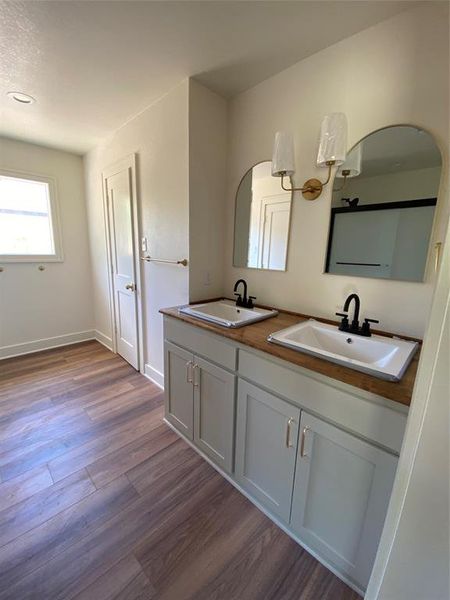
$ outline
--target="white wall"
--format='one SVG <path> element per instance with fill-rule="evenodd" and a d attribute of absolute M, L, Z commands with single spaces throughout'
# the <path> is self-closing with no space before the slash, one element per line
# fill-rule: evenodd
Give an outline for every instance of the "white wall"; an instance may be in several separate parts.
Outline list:
<path fill-rule="evenodd" d="M 449 414 L 448 399 L 450 395 L 449 376 L 450 352 L 450 310 L 448 301 L 440 342 L 435 348 L 437 355 L 433 377 L 430 382 L 430 396 L 428 409 L 420 439 L 414 468 L 390 559 L 390 563 L 383 582 L 379 598 L 385 600 L 446 600 L 450 597 L 449 580 L 449 442 Z"/>
<path fill-rule="evenodd" d="M 64 261 L 60 263 L 43 263 L 45 271 L 38 271 L 39 263 L 3 263 L 4 271 L 0 273 L 0 357 L 32 351 L 85 338 L 92 337 L 93 321 L 91 279 L 82 158 L 78 155 L 0 137 L 0 168 L 27 172 L 54 178 L 56 183 L 62 233 Z"/>
<path fill-rule="evenodd" d="M 450 227 L 443 253 L 443 261 L 434 297 L 430 322 L 425 339 L 397 473 L 387 517 L 366 598 L 370 600 L 446 600 L 450 597 L 449 580 L 450 556 L 449 537 L 450 533 L 449 504 L 449 408 L 450 386 L 449 370 L 450 358 Z"/>
<path fill-rule="evenodd" d="M 147 237 L 149 255 L 166 259 L 189 259 L 189 268 L 153 263 L 142 263 L 144 346 L 146 373 L 158 382 L 163 384 L 163 338 L 161 308 L 218 296 L 223 290 L 222 254 L 224 231 L 223 225 L 225 213 L 224 190 L 226 159 L 226 128 L 227 108 L 225 100 L 194 81 L 186 80 L 122 127 L 101 145 L 85 156 L 86 180 L 94 287 L 95 321 L 99 337 L 110 344 L 112 335 L 102 191 L 102 169 L 129 154 L 137 153 L 137 189 L 142 235 Z"/>
<path fill-rule="evenodd" d="M 190 301 L 219 297 L 223 291 L 223 251 L 224 241 L 226 161 L 227 143 L 227 102 L 222 98 L 194 80 L 189 80 L 189 235 L 190 257 L 189 281 Z"/>
<path fill-rule="evenodd" d="M 142 234 L 148 238 L 150 254 L 155 257 L 175 259 L 189 258 L 188 153 L 188 81 L 184 81 L 153 105 L 122 127 L 101 145 L 85 155 L 86 182 L 94 288 L 95 319 L 96 327 L 105 340 L 111 341 L 112 336 L 102 191 L 102 169 L 131 153 L 137 153 L 137 186 Z M 144 329 L 144 357 L 148 374 L 162 383 L 163 353 L 162 317 L 158 312 L 160 308 L 185 303 L 189 301 L 189 270 L 180 266 L 151 263 L 142 263 Z"/>
<path fill-rule="evenodd" d="M 336 111 L 346 112 L 349 122 L 349 148 L 372 131 L 393 124 L 413 123 L 431 132 L 444 153 L 445 183 L 448 175 L 448 10 L 445 3 L 428 2 L 423 6 L 401 14 L 321 51 L 231 100 L 229 123 L 229 156 L 227 236 L 224 263 L 226 275 L 226 293 L 230 294 L 235 280 L 243 276 L 248 280 L 251 292 L 261 302 L 319 316 L 332 317 L 351 291 L 361 295 L 363 315 L 381 319 L 381 329 L 423 337 L 428 316 L 434 283 L 434 275 L 429 268 L 426 283 L 410 283 L 345 277 L 323 273 L 326 250 L 331 198 L 331 186 L 327 187 L 323 195 L 316 202 L 305 202 L 299 193 L 294 198 L 287 273 L 278 273 L 232 268 L 234 196 L 241 177 L 253 164 L 270 158 L 274 133 L 278 130 L 292 130 L 295 135 L 297 158 L 296 184 L 300 185 L 307 179 L 314 176 L 325 177 L 324 170 L 314 168 L 320 124 L 324 114 Z M 435 240 L 441 239 L 448 213 L 448 205 L 442 204 Z"/>

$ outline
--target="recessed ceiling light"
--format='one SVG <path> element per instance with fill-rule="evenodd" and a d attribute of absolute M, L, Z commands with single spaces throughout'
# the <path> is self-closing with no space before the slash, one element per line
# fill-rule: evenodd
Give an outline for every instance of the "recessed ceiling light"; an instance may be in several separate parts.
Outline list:
<path fill-rule="evenodd" d="M 7 92 L 7 96 L 14 100 L 15 101 L 22 104 L 31 104 L 37 101 L 31 96 L 25 93 L 16 91 L 9 91 L 11 92 Z"/>

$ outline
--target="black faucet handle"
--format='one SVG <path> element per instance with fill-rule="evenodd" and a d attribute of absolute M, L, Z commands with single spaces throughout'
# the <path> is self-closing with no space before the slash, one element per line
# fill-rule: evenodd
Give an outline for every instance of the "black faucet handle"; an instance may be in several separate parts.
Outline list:
<path fill-rule="evenodd" d="M 367 336 L 371 336 L 370 322 L 371 323 L 379 323 L 379 320 L 367 318 L 365 318 L 361 330 L 361 334 Z"/>
<path fill-rule="evenodd" d="M 253 300 L 257 299 L 256 298 L 255 296 L 249 296 L 248 299 L 247 304 L 247 308 L 254 308 L 254 305 Z"/>
<path fill-rule="evenodd" d="M 336 316 L 343 317 L 339 326 L 339 330 L 344 331 L 348 331 L 349 327 L 348 315 L 345 313 L 336 313 Z"/>
<path fill-rule="evenodd" d="M 235 293 L 233 294 L 237 297 L 236 300 L 236 306 L 242 306 L 243 304 L 242 297 L 240 293 Z"/>

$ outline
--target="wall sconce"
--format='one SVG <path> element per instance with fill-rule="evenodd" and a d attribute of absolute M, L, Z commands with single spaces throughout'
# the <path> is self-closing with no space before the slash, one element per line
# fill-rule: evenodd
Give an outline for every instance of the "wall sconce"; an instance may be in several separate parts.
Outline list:
<path fill-rule="evenodd" d="M 300 191 L 306 200 L 314 200 L 319 197 L 324 186 L 329 183 L 331 176 L 331 168 L 335 165 L 340 166 L 345 162 L 347 141 L 347 121 L 344 113 L 333 113 L 324 117 L 322 122 L 319 148 L 317 158 L 317 167 L 328 167 L 328 175 L 326 181 L 322 182 L 314 178 L 307 180 L 303 187 L 297 188 L 292 185 L 288 188 L 284 184 L 284 178 L 292 176 L 295 172 L 295 161 L 293 137 L 291 133 L 277 132 L 275 136 L 272 163 L 272 176 L 281 177 L 281 188 L 286 191 Z"/>
<path fill-rule="evenodd" d="M 336 173 L 336 178 L 340 178 L 344 180 L 341 186 L 337 188 L 333 188 L 333 191 L 340 191 L 344 189 L 348 178 L 356 177 L 361 174 L 362 168 L 361 164 L 362 162 L 362 142 L 355 147 L 351 151 L 348 155 L 345 161 L 338 169 Z"/>

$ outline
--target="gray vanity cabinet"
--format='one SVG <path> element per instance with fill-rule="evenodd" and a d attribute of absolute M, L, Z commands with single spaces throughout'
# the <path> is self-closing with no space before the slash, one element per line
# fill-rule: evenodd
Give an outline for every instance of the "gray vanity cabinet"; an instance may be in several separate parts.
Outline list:
<path fill-rule="evenodd" d="M 229 473 L 233 471 L 234 416 L 235 410 L 235 376 L 227 371 L 200 358 L 195 356 L 193 371 L 194 399 L 194 441 L 199 448 L 213 460 L 220 467 Z"/>
<path fill-rule="evenodd" d="M 389 453 L 305 412 L 302 411 L 291 519 L 291 528 L 308 546 L 337 567 L 339 571 L 364 587 L 369 579 L 381 533 L 393 484 L 398 459 Z"/>
<path fill-rule="evenodd" d="M 362 593 L 367 585 L 381 534 L 393 483 L 407 415 L 403 408 L 367 392 L 293 366 L 207 331 L 172 318 L 165 318 L 165 419 L 238 487 L 322 561 Z"/>
<path fill-rule="evenodd" d="M 296 456 L 300 415 L 300 409 L 270 393 L 239 379 L 238 394 L 238 404 L 236 426 L 236 455 L 235 476 L 238 483 L 254 497 L 287 523 L 289 522 Z"/>
<path fill-rule="evenodd" d="M 193 374 L 194 358 L 193 354 L 169 342 L 165 342 L 165 413 L 166 419 L 184 435 L 189 439 L 193 440 L 194 433 L 193 420 Z"/>
<path fill-rule="evenodd" d="M 166 341 L 165 347 L 165 415 L 167 420 L 186 437 L 191 440 L 222 469 L 230 473 L 233 471 L 235 399 L 235 375 L 211 363 L 176 345 Z"/>

